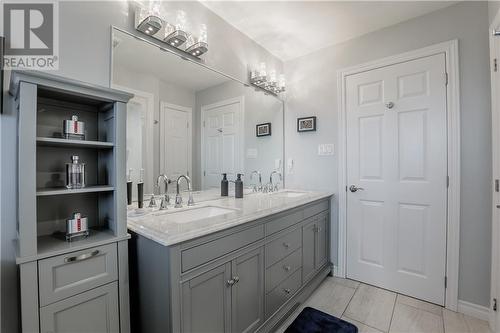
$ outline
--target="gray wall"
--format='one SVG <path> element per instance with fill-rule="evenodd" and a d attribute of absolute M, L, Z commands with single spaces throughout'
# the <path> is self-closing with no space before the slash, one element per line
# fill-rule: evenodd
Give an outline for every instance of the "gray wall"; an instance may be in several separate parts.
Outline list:
<path fill-rule="evenodd" d="M 110 82 L 111 32 L 111 25 L 133 32 L 133 16 L 129 14 L 128 1 L 60 1 L 59 6 L 59 21 L 60 69 L 55 74 L 108 87 Z M 16 121 L 14 115 L 1 115 L 0 119 L 1 143 L 2 152 L 1 159 L 1 207 L 1 298 L 1 324 L 2 332 L 16 332 L 19 324 L 17 306 L 17 276 L 14 258 L 13 241 L 16 237 L 15 223 L 17 218 L 15 197 L 16 179 L 11 175 L 15 174 L 17 157 L 14 148 L 13 139 L 15 135 Z M 169 12 L 184 8 L 189 19 L 196 23 L 201 22 L 207 24 L 210 50 L 205 58 L 207 64 L 242 80 L 247 80 L 247 65 L 265 61 L 281 72 L 284 64 L 245 35 L 197 2 L 163 2 L 164 9 Z"/>
<path fill-rule="evenodd" d="M 489 22 L 491 24 L 500 9 L 500 1 L 488 1 Z"/>
<path fill-rule="evenodd" d="M 286 107 L 286 157 L 295 159 L 294 175 L 287 175 L 287 186 L 339 191 L 337 175 L 337 156 L 325 157 L 317 156 L 317 145 L 321 143 L 337 143 L 337 71 L 346 67 L 453 39 L 459 39 L 461 102 L 461 136 L 462 140 L 461 155 L 462 168 L 461 185 L 461 214 L 459 299 L 485 306 L 489 304 L 491 233 L 491 131 L 488 26 L 488 7 L 486 2 L 463 2 L 433 13 L 407 21 L 285 63 L 285 71 L 289 84 Z M 297 116 L 318 115 L 318 129 L 317 133 L 299 134 L 295 130 Z M 332 243 L 332 255 L 337 256 L 337 243 Z M 337 239 L 337 231 L 335 226 L 331 239 Z M 337 225 L 338 218 L 334 217 L 333 226 Z"/>

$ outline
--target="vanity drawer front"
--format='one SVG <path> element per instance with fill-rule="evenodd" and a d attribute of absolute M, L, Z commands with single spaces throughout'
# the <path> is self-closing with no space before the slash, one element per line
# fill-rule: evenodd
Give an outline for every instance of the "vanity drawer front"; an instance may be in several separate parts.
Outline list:
<path fill-rule="evenodd" d="M 266 268 L 274 264 L 280 260 L 284 258 L 296 250 L 301 247 L 302 230 L 299 228 L 265 245 Z"/>
<path fill-rule="evenodd" d="M 260 225 L 229 235 L 182 251 L 181 256 L 182 273 L 231 252 L 264 238 L 264 227 Z"/>
<path fill-rule="evenodd" d="M 303 214 L 304 212 L 304 219 L 305 219 L 318 214 L 329 209 L 330 204 L 329 200 L 325 200 L 308 207 L 304 209 Z"/>
<path fill-rule="evenodd" d="M 266 318 L 268 318 L 274 314 L 278 309 L 281 306 L 296 293 L 301 286 L 301 269 L 296 270 L 289 278 L 284 281 L 268 294 L 266 296 Z"/>
<path fill-rule="evenodd" d="M 41 306 L 47 305 L 57 301 L 117 280 L 118 276 L 117 259 L 117 248 L 115 243 L 66 254 L 38 261 L 39 279 L 39 290 Z"/>
<path fill-rule="evenodd" d="M 302 252 L 300 247 L 299 249 L 267 269 L 265 277 L 266 285 L 266 292 L 268 292 L 275 288 L 278 284 L 287 278 L 294 273 L 297 269 L 301 267 L 302 257 Z"/>
<path fill-rule="evenodd" d="M 266 236 L 274 233 L 284 229 L 300 222 L 304 219 L 304 212 L 302 210 L 280 217 L 279 217 L 274 220 L 267 223 L 266 224 Z"/>

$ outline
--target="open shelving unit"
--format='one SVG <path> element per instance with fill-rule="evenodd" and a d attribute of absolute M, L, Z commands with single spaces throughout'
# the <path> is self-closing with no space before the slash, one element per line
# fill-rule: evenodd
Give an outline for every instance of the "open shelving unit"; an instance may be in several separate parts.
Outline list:
<path fill-rule="evenodd" d="M 26 258 L 38 258 L 53 255 L 65 250 L 72 251 L 76 248 L 87 247 L 104 240 L 122 239 L 127 237 L 126 219 L 125 140 L 126 103 L 131 95 L 114 90 L 90 85 L 45 74 L 17 72 L 14 78 L 20 80 L 11 85 L 11 94 L 16 96 L 16 104 L 19 114 L 19 209 L 18 232 L 18 262 L 22 262 Z M 78 189 L 66 189 L 65 167 L 73 155 L 78 155 L 81 162 L 86 164 L 86 187 Z M 75 211 L 87 216 L 90 234 L 87 238 L 68 242 L 62 236 L 66 231 L 66 221 Z M 85 123 L 85 140 L 65 139 L 63 135 L 63 121 L 74 116 Z"/>

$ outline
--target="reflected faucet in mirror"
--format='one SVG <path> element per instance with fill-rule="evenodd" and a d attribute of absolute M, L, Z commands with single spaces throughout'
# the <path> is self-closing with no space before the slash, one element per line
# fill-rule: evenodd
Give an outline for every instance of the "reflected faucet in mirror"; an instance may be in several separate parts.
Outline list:
<path fill-rule="evenodd" d="M 271 192 L 278 191 L 279 189 L 280 182 L 282 181 L 282 176 L 281 172 L 275 170 L 271 172 L 270 176 L 269 189 L 268 191 Z M 279 180 L 277 183 L 273 183 L 273 175 L 276 175 L 274 174 L 279 175 Z"/>
<path fill-rule="evenodd" d="M 256 170 L 255 170 L 251 172 L 250 177 L 251 182 L 253 179 L 254 174 L 258 176 L 258 186 L 254 182 L 253 188 L 253 192 L 258 192 L 262 191 L 263 186 L 262 185 L 262 181 L 261 172 Z"/>
<path fill-rule="evenodd" d="M 194 205 L 194 201 L 192 192 L 191 181 L 190 177 L 189 177 L 185 175 L 182 175 L 178 177 L 177 182 L 176 191 L 175 208 L 182 208 L 182 197 L 180 194 L 180 181 L 185 178 L 187 185 L 188 191 L 189 193 L 188 206 L 192 206 Z"/>

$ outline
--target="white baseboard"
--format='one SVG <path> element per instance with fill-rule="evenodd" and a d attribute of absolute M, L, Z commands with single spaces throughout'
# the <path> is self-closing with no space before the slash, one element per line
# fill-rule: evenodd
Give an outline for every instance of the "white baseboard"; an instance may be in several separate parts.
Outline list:
<path fill-rule="evenodd" d="M 477 318 L 482 320 L 489 321 L 489 316 L 490 312 L 488 307 L 483 306 L 461 300 L 458 300 L 458 304 L 457 311 L 460 313 L 473 317 Z"/>

